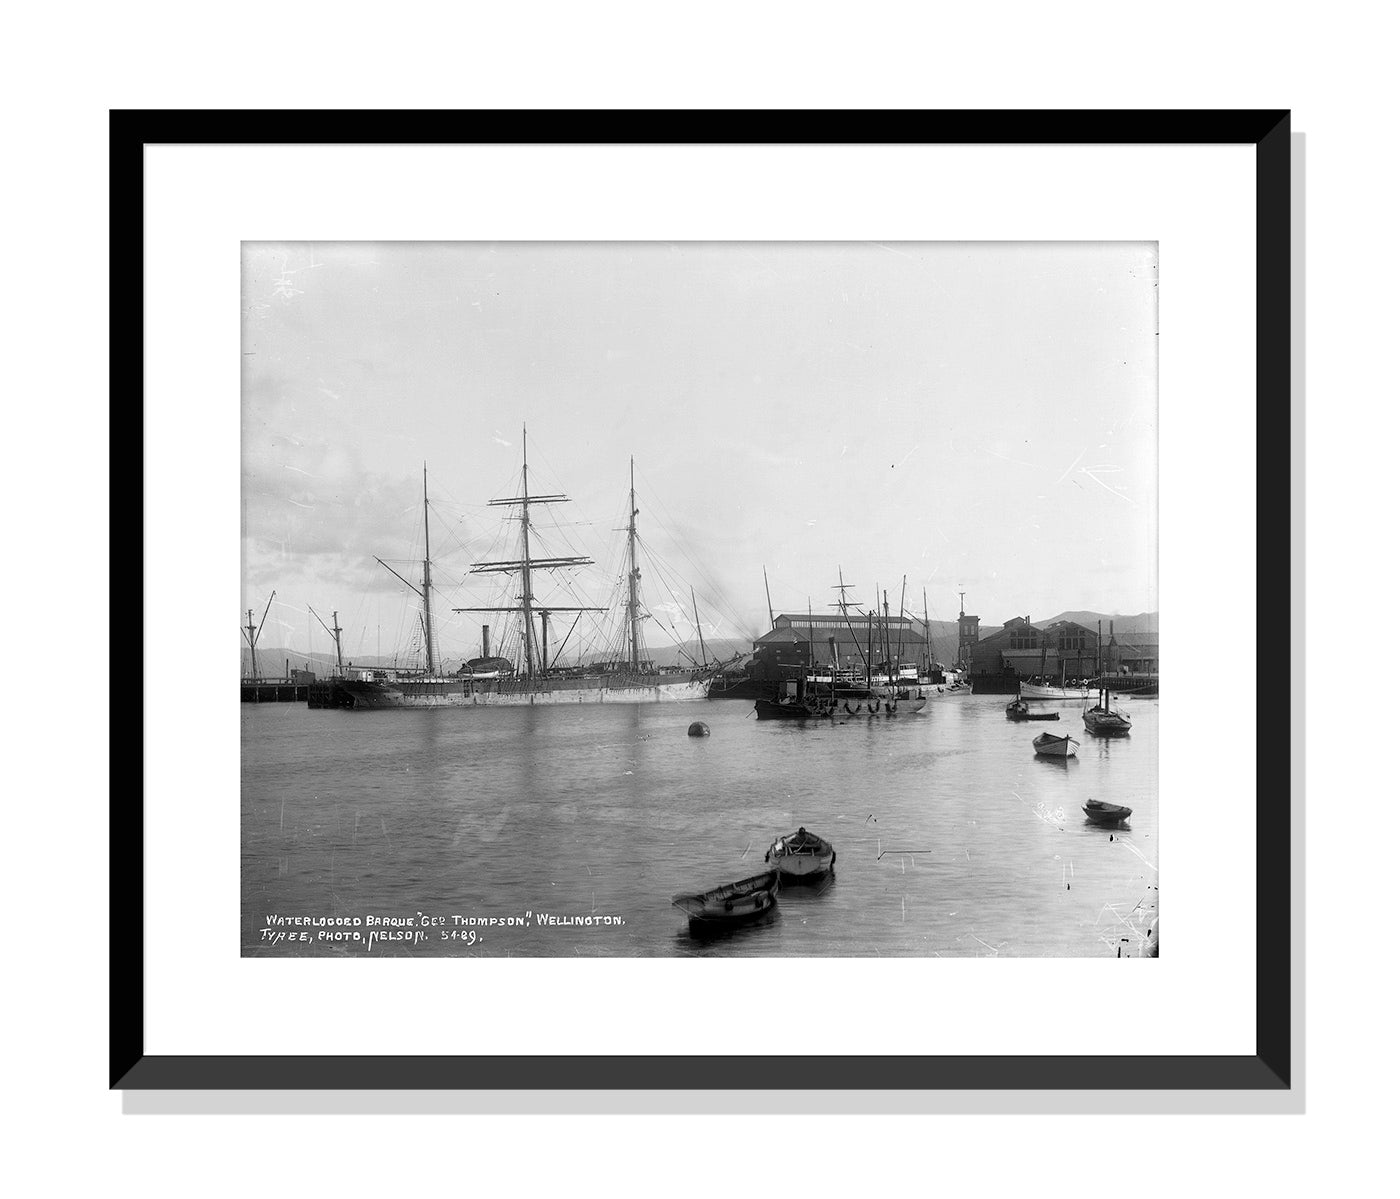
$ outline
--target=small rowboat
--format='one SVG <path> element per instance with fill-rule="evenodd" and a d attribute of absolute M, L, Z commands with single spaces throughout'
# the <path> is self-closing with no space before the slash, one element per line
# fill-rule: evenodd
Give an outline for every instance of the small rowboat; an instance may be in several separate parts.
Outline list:
<path fill-rule="evenodd" d="M 1079 743 L 1068 735 L 1056 736 L 1046 733 L 1035 738 L 1033 742 L 1034 751 L 1038 756 L 1057 758 L 1066 758 L 1074 756 Z"/>
<path fill-rule="evenodd" d="M 1005 712 L 1007 720 L 1016 721 L 1059 721 L 1059 712 L 1031 712 L 1027 704 L 1020 700 L 1015 700 L 1006 706 Z"/>
<path fill-rule="evenodd" d="M 780 874 L 774 868 L 764 873 L 698 894 L 678 894 L 672 898 L 671 903 L 686 913 L 692 932 L 716 931 L 760 917 L 776 906 Z"/>
<path fill-rule="evenodd" d="M 1116 824 L 1129 818 L 1132 814 L 1132 808 L 1091 799 L 1083 806 L 1083 810 L 1090 821 L 1101 824 Z"/>
<path fill-rule="evenodd" d="M 832 869 L 836 856 L 832 843 L 800 827 L 796 832 L 780 837 L 774 841 L 765 855 L 765 861 L 770 863 L 787 883 L 803 883 L 817 880 Z"/>

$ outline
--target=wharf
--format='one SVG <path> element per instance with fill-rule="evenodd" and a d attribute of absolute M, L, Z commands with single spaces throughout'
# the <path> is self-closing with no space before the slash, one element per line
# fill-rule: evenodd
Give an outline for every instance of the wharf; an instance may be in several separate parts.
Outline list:
<path fill-rule="evenodd" d="M 243 682 L 240 686 L 241 703 L 302 702 L 308 699 L 309 685 L 285 682 L 258 681 L 260 682 Z"/>

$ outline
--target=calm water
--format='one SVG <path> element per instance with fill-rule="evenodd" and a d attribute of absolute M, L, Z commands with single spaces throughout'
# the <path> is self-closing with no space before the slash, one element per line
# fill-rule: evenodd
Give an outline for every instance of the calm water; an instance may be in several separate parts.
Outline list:
<path fill-rule="evenodd" d="M 1013 724 L 1004 719 L 1005 696 L 967 696 L 931 702 L 920 715 L 802 725 L 755 721 L 749 702 L 346 712 L 290 704 L 242 705 L 242 941 L 244 954 L 919 956 L 1114 956 L 1119 945 L 1134 954 L 1156 900 L 1158 700 L 1117 702 L 1134 723 L 1131 737 L 1111 741 L 1087 735 L 1075 704 L 1039 705 L 1062 714 L 1059 722 Z M 823 887 L 784 889 L 774 917 L 711 942 L 692 939 L 670 897 L 759 873 L 771 839 L 801 824 L 833 841 L 838 857 L 834 879 Z M 281 925 L 312 940 L 271 942 L 262 935 L 268 917 L 414 917 L 443 919 L 420 943 L 318 942 L 319 927 Z M 1087 823 L 1080 806 L 1090 796 L 1134 808 L 1129 827 L 1108 830 Z M 1035 758 L 1030 741 L 1046 729 L 1079 739 L 1078 757 L 1064 764 Z M 539 925 L 538 915 L 615 918 L 615 923 Z M 687 738 L 687 725 L 700 718 L 711 727 L 709 738 Z M 481 924 L 530 912 L 528 927 Z"/>

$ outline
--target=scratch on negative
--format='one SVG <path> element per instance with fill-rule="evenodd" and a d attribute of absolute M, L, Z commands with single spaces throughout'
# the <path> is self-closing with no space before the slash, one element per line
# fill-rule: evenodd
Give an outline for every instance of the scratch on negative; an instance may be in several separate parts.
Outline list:
<path fill-rule="evenodd" d="M 1111 494 L 1135 507 L 1139 506 L 1129 496 L 1105 483 L 1098 476 L 1097 472 L 1101 471 L 1109 473 L 1120 472 L 1123 468 L 1115 466 L 1106 466 L 1085 467 L 1080 469 L 1078 473 L 1086 475 Z"/>
<path fill-rule="evenodd" d="M 1155 871 L 1157 871 L 1157 866 L 1147 860 L 1140 850 L 1129 840 L 1124 837 L 1120 836 L 1115 839 L 1115 843 L 1123 845 L 1136 855 L 1144 864 Z"/>
<path fill-rule="evenodd" d="M 914 256 L 883 243 L 874 242 L 877 247 L 915 262 L 919 261 Z"/>
<path fill-rule="evenodd" d="M 1059 478 L 1056 483 L 1062 482 L 1070 475 L 1081 460 L 1089 447 L 1085 446 L 1080 452 L 1071 464 Z"/>

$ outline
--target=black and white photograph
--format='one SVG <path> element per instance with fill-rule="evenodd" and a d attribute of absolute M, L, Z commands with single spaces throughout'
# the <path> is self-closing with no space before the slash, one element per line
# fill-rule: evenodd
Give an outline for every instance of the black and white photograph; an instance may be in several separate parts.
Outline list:
<path fill-rule="evenodd" d="M 1150 241 L 366 242 L 244 242 L 241 249 L 240 952 L 243 957 L 1157 958 L 1159 913 L 1158 244 Z M 1187 664 L 1176 661 L 1166 703 L 1183 702 Z"/>

